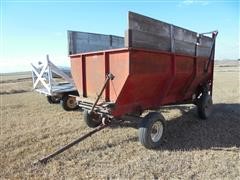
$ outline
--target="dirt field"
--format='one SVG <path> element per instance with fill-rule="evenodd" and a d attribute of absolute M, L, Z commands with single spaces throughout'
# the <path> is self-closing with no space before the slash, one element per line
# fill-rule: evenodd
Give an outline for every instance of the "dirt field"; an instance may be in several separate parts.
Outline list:
<path fill-rule="evenodd" d="M 124 125 L 114 128 L 108 128 L 102 131 L 58 156 L 45 165 L 33 166 L 34 161 L 85 133 L 89 130 L 84 123 L 82 119 L 82 112 L 77 111 L 73 112 L 65 112 L 60 105 L 52 105 L 48 104 L 45 97 L 34 92 L 31 92 L 31 79 L 27 79 L 25 76 L 20 78 L 15 74 L 2 75 L 0 85 L 1 115 L 0 132 L 1 130 L 0 145 L 0 179 L 26 179 L 30 178 L 41 179 L 83 179 L 87 178 L 98 179 L 124 179 L 128 178 L 135 179 L 143 178 L 148 179 L 167 179 L 171 178 L 176 179 L 240 179 L 240 99 L 239 88 L 240 78 L 239 63 L 231 65 L 218 65 L 215 72 L 214 91 L 213 99 L 214 101 L 214 111 L 211 117 L 208 121 L 199 121 L 195 107 L 187 105 L 166 107 L 161 109 L 167 121 L 167 140 L 159 150 L 147 150 L 138 142 L 137 129 Z"/>

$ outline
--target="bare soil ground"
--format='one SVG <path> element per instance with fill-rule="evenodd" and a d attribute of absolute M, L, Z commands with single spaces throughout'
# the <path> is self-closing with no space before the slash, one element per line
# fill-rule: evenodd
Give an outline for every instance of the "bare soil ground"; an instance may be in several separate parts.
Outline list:
<path fill-rule="evenodd" d="M 0 140 L 0 179 L 84 179 L 88 178 L 97 179 L 125 179 L 129 178 L 134 179 L 155 179 L 155 178 L 166 179 L 240 179 L 240 96 L 239 92 L 240 74 L 238 63 L 233 66 L 219 63 L 215 70 L 214 93 L 213 97 L 214 103 L 214 111 L 211 117 L 206 121 L 200 121 L 197 115 L 195 107 L 190 105 L 173 106 L 160 109 L 167 121 L 167 140 L 159 150 L 147 150 L 138 142 L 137 129 L 124 125 L 113 128 L 107 128 L 95 135 L 58 156 L 45 165 L 33 166 L 34 161 L 85 133 L 90 130 L 84 123 L 82 117 L 82 112 L 78 111 L 72 112 L 65 112 L 60 105 L 52 105 L 48 104 L 45 97 L 41 95 L 31 91 L 31 80 L 25 77 L 19 78 L 17 74 L 2 75 L 0 85 L 1 114 L 0 131 L 1 135 Z"/>

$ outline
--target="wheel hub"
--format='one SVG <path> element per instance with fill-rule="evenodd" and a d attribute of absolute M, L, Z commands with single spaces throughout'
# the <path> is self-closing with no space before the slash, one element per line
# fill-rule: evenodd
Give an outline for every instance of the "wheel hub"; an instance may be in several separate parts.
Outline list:
<path fill-rule="evenodd" d="M 163 132 L 163 125 L 161 121 L 156 121 L 152 126 L 151 134 L 151 138 L 153 142 L 157 142 L 161 139 Z"/>
<path fill-rule="evenodd" d="M 67 102 L 68 107 L 73 108 L 76 106 L 75 98 L 71 97 L 70 96 Z"/>

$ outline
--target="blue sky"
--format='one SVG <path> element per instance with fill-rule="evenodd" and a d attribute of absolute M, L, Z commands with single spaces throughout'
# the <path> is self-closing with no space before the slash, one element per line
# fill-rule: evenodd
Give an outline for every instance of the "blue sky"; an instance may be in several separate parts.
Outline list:
<path fill-rule="evenodd" d="M 29 62 L 43 60 L 48 53 L 55 64 L 62 65 L 69 64 L 67 52 L 67 30 L 75 30 L 124 36 L 124 31 L 127 27 L 127 12 L 132 11 L 182 27 L 198 32 L 205 32 L 218 29 L 219 33 L 217 40 L 216 59 L 233 59 L 240 58 L 239 45 L 240 26 L 239 19 L 239 13 L 240 5 L 239 1 L 196 1 L 190 0 L 180 1 L 171 1 L 151 0 L 139 1 L 135 0 L 97 1 L 83 1 L 77 0 L 71 1 L 47 1 L 37 0 L 35 1 L 1 0 L 1 16 L 0 73 L 17 71 L 30 70 Z"/>

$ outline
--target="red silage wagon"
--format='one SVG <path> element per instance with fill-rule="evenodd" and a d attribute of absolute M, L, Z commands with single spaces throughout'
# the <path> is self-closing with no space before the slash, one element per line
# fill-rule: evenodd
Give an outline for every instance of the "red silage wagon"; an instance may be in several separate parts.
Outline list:
<path fill-rule="evenodd" d="M 216 31 L 212 32 L 212 37 L 210 37 L 200 34 L 172 25 L 131 12 L 129 14 L 129 28 L 126 32 L 124 42 L 125 47 L 116 49 L 112 48 L 113 43 L 121 47 L 119 41 L 117 43 L 113 36 L 109 36 L 110 42 L 104 50 L 99 49 L 99 46 L 107 43 L 102 41 L 104 35 L 90 34 L 84 38 L 90 40 L 87 45 L 81 44 L 83 41 L 82 34 L 70 34 L 70 45 L 73 44 L 78 47 L 73 48 L 69 48 L 70 54 L 72 75 L 76 86 L 80 95 L 77 99 L 79 106 L 85 109 L 84 118 L 88 126 L 93 127 L 109 123 L 114 120 L 124 120 L 133 117 L 141 119 L 139 133 L 139 140 L 146 148 L 156 148 L 160 146 L 162 137 L 164 132 L 164 119 L 162 115 L 155 112 L 151 112 L 144 117 L 140 117 L 144 110 L 154 110 L 165 105 L 189 103 L 196 104 L 200 118 L 205 119 L 209 116 L 212 103 L 212 97 L 213 74 Z M 82 46 L 91 46 L 91 52 L 79 48 Z M 96 43 L 96 41 L 101 41 L 100 43 Z"/>
<path fill-rule="evenodd" d="M 214 66 L 215 40 L 217 35 L 217 31 L 211 32 L 212 36 L 210 37 L 203 35 L 208 33 L 201 34 L 166 23 L 144 16 L 130 12 L 128 18 L 128 29 L 123 37 L 72 31 L 68 31 L 69 49 L 69 53 L 71 61 L 71 71 L 73 79 L 79 95 L 76 99 L 79 106 L 84 109 L 84 120 L 89 127 L 95 128 L 92 131 L 40 160 L 38 162 L 45 163 L 51 158 L 62 152 L 102 129 L 106 127 L 113 122 L 121 122 L 125 120 L 139 120 L 139 141 L 147 148 L 158 148 L 161 144 L 163 136 L 165 132 L 165 121 L 163 116 L 159 113 L 152 111 L 143 117 L 142 114 L 145 110 L 155 110 L 164 105 L 191 103 L 197 105 L 198 113 L 201 119 L 206 119 L 210 115 L 212 102 L 213 70 Z"/>

